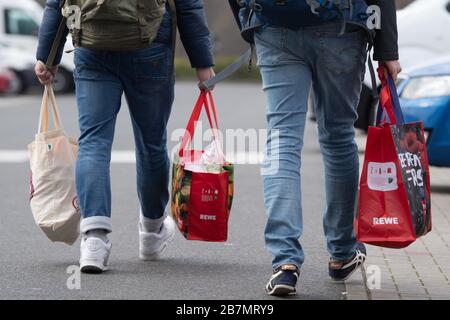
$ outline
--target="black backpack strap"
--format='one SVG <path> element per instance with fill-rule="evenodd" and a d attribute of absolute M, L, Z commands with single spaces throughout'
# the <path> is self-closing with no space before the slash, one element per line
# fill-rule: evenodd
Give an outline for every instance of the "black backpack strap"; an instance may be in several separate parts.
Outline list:
<path fill-rule="evenodd" d="M 47 69 L 49 69 L 53 67 L 54 61 L 59 49 L 63 35 L 65 31 L 66 25 L 66 19 L 67 18 L 63 17 L 58 28 L 58 30 L 53 43 L 48 57 L 45 65 Z"/>
<path fill-rule="evenodd" d="M 45 61 L 45 66 L 48 70 L 49 69 L 53 67 L 54 61 L 61 43 L 62 38 L 65 32 L 67 19 L 63 16 L 58 28 L 58 30 L 56 34 L 48 57 L 46 63 Z M 60 3 L 60 8 L 62 8 L 67 0 L 61 0 Z"/>
<path fill-rule="evenodd" d="M 171 34 L 172 40 L 172 65 L 174 69 L 175 55 L 176 48 L 177 30 L 177 11 L 176 7 L 175 2 L 174 0 L 168 0 L 168 2 L 170 10 L 172 26 Z"/>

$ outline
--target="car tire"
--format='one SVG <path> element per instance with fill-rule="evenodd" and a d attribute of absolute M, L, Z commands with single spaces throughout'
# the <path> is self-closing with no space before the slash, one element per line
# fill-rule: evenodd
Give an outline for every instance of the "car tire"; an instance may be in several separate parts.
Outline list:
<path fill-rule="evenodd" d="M 74 84 L 73 73 L 72 73 L 63 68 L 59 69 L 55 77 L 53 84 L 53 88 L 55 93 L 66 93 L 70 92 L 74 90 Z"/>

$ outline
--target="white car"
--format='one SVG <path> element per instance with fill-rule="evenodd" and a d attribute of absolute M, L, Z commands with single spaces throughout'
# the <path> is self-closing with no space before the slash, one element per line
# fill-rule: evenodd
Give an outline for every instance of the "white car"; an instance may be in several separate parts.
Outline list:
<path fill-rule="evenodd" d="M 397 12 L 397 19 L 399 42 L 399 53 L 400 59 L 403 69 L 407 69 L 434 59 L 442 55 L 448 54 L 450 50 L 450 0 L 415 0 L 414 2 Z M 367 68 L 361 95 L 358 111 L 359 118 L 355 125 L 356 127 L 367 130 L 368 126 L 374 124 L 375 111 L 377 106 L 372 97 L 372 85 L 369 71 Z M 377 62 L 373 66 L 377 68 Z"/>
<path fill-rule="evenodd" d="M 33 0 L 0 0 L 0 58 L 9 68 L 14 74 L 14 80 L 11 85 L 10 91 L 13 93 L 20 93 L 26 90 L 29 86 L 36 85 L 37 81 L 33 71 L 35 63 L 35 54 L 37 46 L 37 39 L 38 29 L 43 16 L 43 7 Z M 64 54 L 61 62 L 59 71 L 55 80 L 54 89 L 59 92 L 65 92 L 73 89 L 73 71 L 74 69 L 73 56 L 68 54 Z M 73 47 L 69 39 L 64 50 L 72 50 Z"/>

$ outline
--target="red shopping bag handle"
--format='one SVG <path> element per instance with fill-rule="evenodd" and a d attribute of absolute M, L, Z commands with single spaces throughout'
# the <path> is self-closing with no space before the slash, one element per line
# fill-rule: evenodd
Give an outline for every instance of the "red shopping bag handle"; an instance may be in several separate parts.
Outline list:
<path fill-rule="evenodd" d="M 214 141 L 216 145 L 217 153 L 218 151 L 219 160 L 221 163 L 225 163 L 225 159 L 222 146 L 221 144 L 221 140 L 219 134 L 219 129 L 217 113 L 214 101 L 211 92 L 207 92 L 207 94 L 205 100 L 205 108 L 209 122 L 211 128 L 213 133 Z M 213 121 L 212 123 L 211 118 L 210 107 L 212 111 L 212 117 L 214 121 L 215 127 L 214 129 Z"/>
<path fill-rule="evenodd" d="M 195 133 L 195 128 L 200 116 L 203 106 L 205 109 L 210 127 L 213 131 L 214 141 L 215 141 L 220 159 L 223 163 L 224 158 L 223 154 L 223 150 L 220 143 L 220 139 L 218 135 L 219 125 L 218 127 L 217 113 L 215 105 L 211 93 L 202 90 L 192 112 L 187 124 L 186 128 L 185 133 L 182 140 L 179 151 L 179 156 L 181 159 L 187 154 L 191 151 L 188 148 L 191 143 L 193 137 Z"/>
<path fill-rule="evenodd" d="M 184 136 L 183 137 L 180 147 L 179 153 L 180 157 L 183 155 L 183 151 L 185 147 L 189 144 L 192 138 L 195 128 L 195 124 L 198 120 L 200 115 L 204 99 L 204 98 L 201 92 L 195 105 L 187 124 Z"/>
<path fill-rule="evenodd" d="M 395 83 L 393 79 L 388 73 L 386 78 L 385 67 L 379 66 L 378 70 L 377 68 L 379 78 L 381 82 L 380 101 L 379 108 L 377 114 L 377 125 L 383 124 L 387 124 L 386 114 L 389 118 L 389 122 L 394 125 L 398 123 L 403 124 L 404 120 L 403 114 L 401 110 L 400 103 Z"/>

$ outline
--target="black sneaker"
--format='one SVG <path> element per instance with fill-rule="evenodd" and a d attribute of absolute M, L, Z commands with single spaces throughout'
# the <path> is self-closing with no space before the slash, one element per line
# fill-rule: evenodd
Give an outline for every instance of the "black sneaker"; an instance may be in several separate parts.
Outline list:
<path fill-rule="evenodd" d="M 281 296 L 296 295 L 296 285 L 300 272 L 296 266 L 292 265 L 283 265 L 273 271 L 273 274 L 266 286 L 266 292 L 270 295 Z"/>
<path fill-rule="evenodd" d="M 357 242 L 355 249 L 356 250 L 354 256 L 346 262 L 341 262 L 331 259 L 330 258 L 329 265 L 329 275 L 333 281 L 344 281 L 348 279 L 365 261 L 366 257 L 366 249 L 363 243 Z"/>

